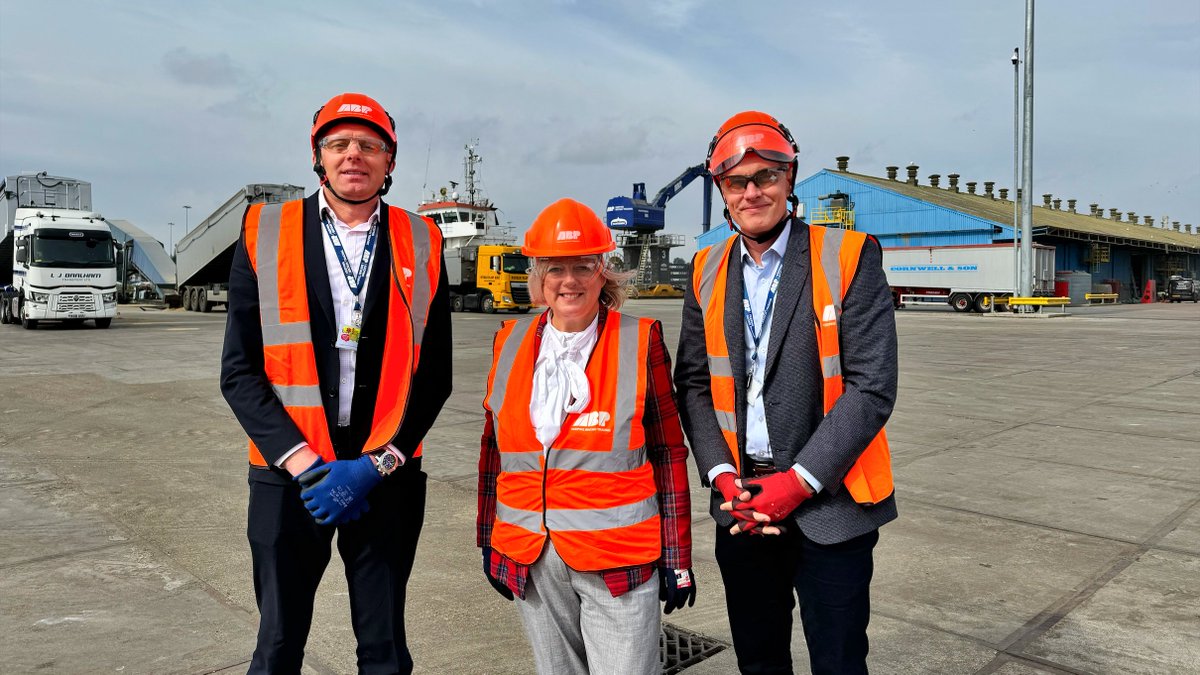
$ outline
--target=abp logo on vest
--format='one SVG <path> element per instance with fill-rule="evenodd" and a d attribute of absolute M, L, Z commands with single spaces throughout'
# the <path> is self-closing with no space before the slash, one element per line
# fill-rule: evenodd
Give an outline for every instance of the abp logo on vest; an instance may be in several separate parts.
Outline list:
<path fill-rule="evenodd" d="M 593 411 L 593 412 L 581 414 L 571 426 L 571 430 L 584 431 L 604 431 L 609 430 L 610 426 L 611 417 L 610 413 L 602 411 Z"/>

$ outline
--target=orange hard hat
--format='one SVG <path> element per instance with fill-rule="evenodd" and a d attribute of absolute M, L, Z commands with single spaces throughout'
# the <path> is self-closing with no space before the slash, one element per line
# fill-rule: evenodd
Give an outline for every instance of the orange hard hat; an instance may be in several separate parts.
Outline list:
<path fill-rule="evenodd" d="M 318 139 L 325 129 L 339 122 L 353 122 L 365 124 L 375 129 L 395 148 L 397 141 L 394 119 L 377 101 L 361 93 L 343 93 L 331 99 L 314 113 L 310 139 L 313 151 L 316 151 Z"/>
<path fill-rule="evenodd" d="M 796 161 L 798 154 L 798 146 L 787 128 L 770 115 L 756 111 L 744 111 L 735 115 L 722 124 L 710 143 L 706 164 L 711 174 L 715 178 L 735 167 L 750 151 L 769 161 L 788 163 Z"/>
<path fill-rule="evenodd" d="M 530 257 L 559 257 L 597 255 L 615 250 L 616 246 L 610 231 L 594 212 L 583 203 L 567 198 L 552 203 L 539 214 L 525 235 L 522 253 Z"/>

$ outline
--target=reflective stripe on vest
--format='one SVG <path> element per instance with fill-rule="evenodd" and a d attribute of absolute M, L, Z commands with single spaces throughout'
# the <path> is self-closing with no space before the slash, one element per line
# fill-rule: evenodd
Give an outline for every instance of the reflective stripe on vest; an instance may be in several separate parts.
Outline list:
<path fill-rule="evenodd" d="M 838 329 L 844 295 L 857 270 L 866 235 L 859 232 L 808 225 L 816 338 L 823 382 L 823 411 L 827 416 L 844 390 Z M 734 384 L 724 328 L 725 295 L 730 252 L 738 238 L 732 237 L 722 244 L 708 247 L 697 254 L 693 272 L 693 288 L 704 318 L 706 346 L 709 361 L 711 390 L 716 416 L 739 473 L 741 462 L 736 424 Z M 856 502 L 866 505 L 878 503 L 894 492 L 886 432 L 881 429 L 852 466 L 842 481 Z"/>
<path fill-rule="evenodd" d="M 312 338 L 303 245 L 303 200 L 297 200 L 281 204 L 257 204 L 247 208 L 243 233 L 247 253 L 258 280 L 258 298 L 262 326 L 265 374 L 272 388 L 310 447 L 328 462 L 335 458 L 320 389 Z M 433 292 L 440 277 L 441 232 L 432 222 L 398 208 L 388 207 L 388 228 L 391 259 L 387 329 L 379 387 L 371 432 L 362 452 L 374 451 L 391 441 L 401 425 L 418 359 Z M 251 440 L 249 458 L 252 464 L 265 467 L 266 461 Z M 414 456 L 422 454 L 419 446 Z"/>
<path fill-rule="evenodd" d="M 500 473 L 496 481 L 497 510 L 491 543 L 496 550 L 521 564 L 532 564 L 539 556 L 548 535 L 567 565 L 579 571 L 595 571 L 648 563 L 662 556 L 658 496 L 646 450 L 643 418 L 651 321 L 609 312 L 586 369 L 592 398 L 586 410 L 565 416 L 561 433 L 545 453 L 536 437 L 530 417 L 537 319 L 505 322 L 496 336 L 484 407 L 492 413 L 500 459 Z"/>

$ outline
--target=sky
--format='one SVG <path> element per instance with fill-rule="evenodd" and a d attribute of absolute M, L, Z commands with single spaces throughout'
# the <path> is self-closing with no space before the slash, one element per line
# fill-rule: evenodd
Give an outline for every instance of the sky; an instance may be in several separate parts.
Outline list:
<path fill-rule="evenodd" d="M 834 166 L 836 155 L 849 155 L 851 171 L 883 177 L 885 165 L 919 165 L 922 185 L 933 172 L 1011 188 L 1013 169 L 1013 47 L 1024 48 L 1025 2 L 884 1 L 747 3 L 700 0 L 469 0 L 346 2 L 60 0 L 51 4 L 0 0 L 0 176 L 35 170 L 91 181 L 94 209 L 111 219 L 127 219 L 165 242 L 176 240 L 247 183 L 288 183 L 315 190 L 308 137 L 314 110 L 337 93 L 356 90 L 376 98 L 398 120 L 398 161 L 388 202 L 412 209 L 426 192 L 462 179 L 464 146 L 477 139 L 482 185 L 518 237 L 543 207 L 562 197 L 576 198 L 602 213 L 609 197 L 629 194 L 633 182 L 645 182 L 650 195 L 705 157 L 708 143 L 720 123 L 741 109 L 772 113 L 793 131 L 800 146 L 800 178 Z M 1200 4 L 1192 0 L 1059 0 L 1036 4 L 1033 192 L 1189 223 L 1200 222 Z M 667 231 L 691 238 L 700 232 L 702 188 L 695 182 L 667 205 Z"/>

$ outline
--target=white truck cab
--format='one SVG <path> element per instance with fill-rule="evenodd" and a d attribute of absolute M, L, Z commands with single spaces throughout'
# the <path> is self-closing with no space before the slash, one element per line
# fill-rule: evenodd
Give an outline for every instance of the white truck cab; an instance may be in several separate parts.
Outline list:
<path fill-rule="evenodd" d="M 7 322 L 20 323 L 27 329 L 36 328 L 39 322 L 48 320 L 74 322 L 94 320 L 98 328 L 108 328 L 116 314 L 117 278 L 113 239 L 108 223 L 98 213 L 68 209 L 43 208 L 18 208 L 15 213 L 13 232 L 12 291 L 6 294 L 0 316 Z"/>

